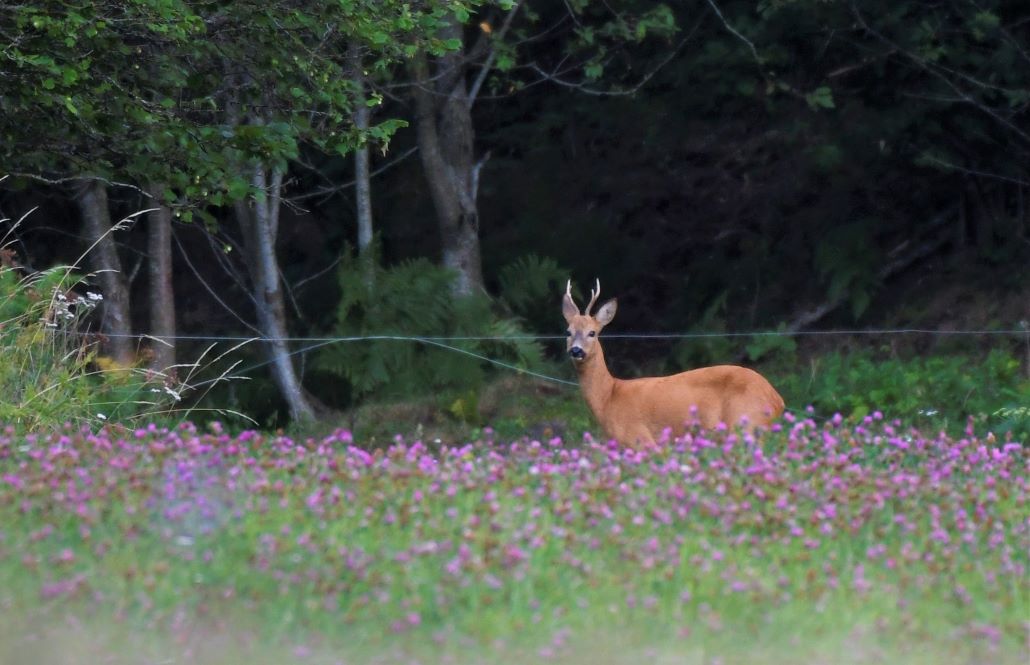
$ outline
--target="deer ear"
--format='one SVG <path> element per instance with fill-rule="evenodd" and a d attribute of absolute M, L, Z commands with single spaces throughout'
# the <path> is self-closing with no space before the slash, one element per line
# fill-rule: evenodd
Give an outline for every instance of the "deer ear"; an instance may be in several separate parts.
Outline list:
<path fill-rule="evenodd" d="M 608 325 L 613 319 L 617 310 L 617 299 L 611 299 L 603 304 L 597 311 L 594 317 L 602 327 Z"/>
<path fill-rule="evenodd" d="M 562 312 L 567 322 L 571 324 L 574 317 L 578 316 L 580 313 L 578 308 L 572 299 L 571 295 L 567 294 L 563 297 L 562 306 Z"/>

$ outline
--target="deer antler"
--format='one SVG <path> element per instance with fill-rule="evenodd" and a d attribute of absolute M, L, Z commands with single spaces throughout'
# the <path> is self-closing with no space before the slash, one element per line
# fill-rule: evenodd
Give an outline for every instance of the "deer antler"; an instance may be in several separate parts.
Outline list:
<path fill-rule="evenodd" d="M 599 277 L 596 281 L 596 289 L 591 289 L 591 298 L 589 302 L 584 311 L 584 315 L 590 315 L 591 310 L 596 302 L 600 294 L 600 288 Z"/>
<path fill-rule="evenodd" d="M 575 307 L 578 313 L 579 308 L 575 303 L 575 301 L 571 293 L 571 278 L 567 283 L 565 298 Z"/>

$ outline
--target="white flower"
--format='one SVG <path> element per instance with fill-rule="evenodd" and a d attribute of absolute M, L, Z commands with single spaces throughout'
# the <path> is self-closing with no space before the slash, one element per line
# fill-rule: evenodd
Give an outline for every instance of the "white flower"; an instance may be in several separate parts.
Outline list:
<path fill-rule="evenodd" d="M 97 413 L 96 415 L 98 419 L 102 420 L 106 420 L 107 418 L 107 416 L 105 414 L 101 413 Z"/>
<path fill-rule="evenodd" d="M 91 292 L 87 292 L 87 297 L 91 300 L 96 302 L 104 300 L 101 294 Z"/>

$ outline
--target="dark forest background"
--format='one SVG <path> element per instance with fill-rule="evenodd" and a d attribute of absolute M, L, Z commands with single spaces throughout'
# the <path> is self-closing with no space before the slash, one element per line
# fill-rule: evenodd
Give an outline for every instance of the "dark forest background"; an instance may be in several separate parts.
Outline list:
<path fill-rule="evenodd" d="M 655 3 L 528 0 L 521 2 L 182 3 L 153 1 L 130 4 L 25 2 L 0 9 L 0 173 L 0 212 L 7 222 L 8 262 L 26 273 L 76 261 L 93 245 L 82 266 L 106 301 L 84 324 L 106 333 L 104 355 L 161 370 L 196 358 L 209 342 L 189 336 L 307 337 L 374 335 L 520 337 L 451 342 L 460 349 L 564 377 L 560 341 L 526 341 L 522 335 L 562 335 L 559 302 L 567 278 L 586 291 L 595 277 L 620 306 L 610 333 L 782 331 L 784 336 L 609 341 L 615 374 L 671 371 L 702 363 L 745 362 L 787 374 L 821 354 L 857 351 L 889 358 L 958 354 L 974 363 L 993 349 L 1025 363 L 1024 337 L 913 335 L 806 337 L 794 333 L 835 329 L 1019 330 L 1030 316 L 1030 5 L 1015 0 L 918 2 L 790 0 Z M 204 399 L 251 414 L 268 426 L 382 399 L 475 389 L 493 376 L 489 364 L 437 347 L 384 340 L 307 348 L 301 341 L 246 346 L 237 352 L 253 381 L 219 386 Z M 167 337 L 174 347 L 126 337 L 147 333 Z"/>

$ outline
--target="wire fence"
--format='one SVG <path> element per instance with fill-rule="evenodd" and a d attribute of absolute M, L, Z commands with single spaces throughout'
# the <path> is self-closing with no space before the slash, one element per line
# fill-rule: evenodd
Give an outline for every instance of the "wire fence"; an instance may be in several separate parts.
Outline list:
<path fill-rule="evenodd" d="M 467 335 L 447 336 L 379 335 L 314 337 L 278 337 L 215 335 L 180 335 L 159 337 L 143 334 L 109 334 L 105 337 L 131 338 L 139 340 L 204 342 L 263 343 L 278 342 L 303 345 L 288 352 L 289 356 L 305 354 L 332 344 L 362 342 L 391 341 L 423 344 L 465 355 L 507 370 L 561 385 L 578 386 L 577 382 L 545 374 L 456 346 L 453 343 L 473 341 L 552 341 L 565 339 L 566 335 Z M 845 329 L 798 331 L 771 330 L 730 332 L 630 333 L 615 333 L 603 335 L 605 339 L 650 340 L 672 340 L 732 338 L 780 337 L 930 335 L 939 336 L 988 336 L 1025 337 L 1030 357 L 1030 326 L 1020 322 L 1021 328 L 999 329 L 931 329 L 913 328 Z M 274 360 L 268 359 L 235 371 L 236 375 L 243 375 L 271 364 Z M 216 379 L 195 384 L 197 386 L 216 381 Z"/>
<path fill-rule="evenodd" d="M 910 335 L 915 334 L 945 336 L 1030 336 L 1030 326 L 1024 328 L 1004 329 L 930 329 L 906 328 L 878 329 L 843 329 L 800 331 L 779 331 L 775 330 L 728 332 L 633 333 L 610 333 L 603 335 L 604 339 L 693 339 L 716 338 L 767 337 Z M 145 334 L 104 334 L 112 338 L 159 339 L 180 341 L 241 342 L 247 341 L 301 343 L 376 341 L 537 341 L 566 339 L 566 335 L 468 335 L 446 336 L 398 335 L 390 334 L 355 336 L 317 337 L 280 337 L 213 335 L 178 335 L 157 337 Z"/>

